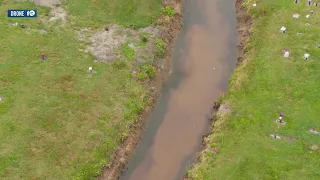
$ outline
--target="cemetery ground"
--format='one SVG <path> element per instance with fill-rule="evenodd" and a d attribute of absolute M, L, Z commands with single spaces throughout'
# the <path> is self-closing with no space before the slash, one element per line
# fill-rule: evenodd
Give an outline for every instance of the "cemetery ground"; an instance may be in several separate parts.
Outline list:
<path fill-rule="evenodd" d="M 169 8 L 163 11 L 161 0 L 142 0 L 138 2 L 125 0 L 111 1 L 85 0 L 67 1 L 53 8 L 41 7 L 29 2 L 21 2 L 10 0 L 2 0 L 0 4 L 1 16 L 0 25 L 0 98 L 0 179 L 92 179 L 101 174 L 103 167 L 110 165 L 112 155 L 120 143 L 129 136 L 129 129 L 138 120 L 141 113 L 146 107 L 151 105 L 154 94 L 150 93 L 150 87 L 153 83 L 160 65 L 156 63 L 157 59 L 165 58 L 167 43 L 162 39 L 157 30 L 138 29 L 153 25 L 163 14 L 165 18 L 164 27 L 176 12 Z M 12 19 L 4 18 L 8 9 L 38 9 L 38 18 L 30 19 Z M 100 59 L 93 56 L 96 47 L 89 47 L 103 37 L 110 37 L 107 46 L 112 54 L 104 54 L 104 49 L 96 50 L 97 56 L 101 55 Z M 40 60 L 41 53 L 46 53 L 47 60 Z M 92 67 L 96 73 L 88 72 L 88 67 Z M 112 37 L 126 37 L 122 39 L 112 39 Z M 24 24 L 23 28 L 13 24 Z M 142 56 L 137 63 L 138 54 Z M 113 35 L 107 36 L 109 30 Z M 99 33 L 105 35 L 99 37 Z"/>
<path fill-rule="evenodd" d="M 320 40 L 319 31 L 320 8 L 315 6 L 307 7 L 307 1 L 301 0 L 299 4 L 294 4 L 292 0 L 265 0 L 257 1 L 257 6 L 252 6 L 256 1 L 247 0 L 244 4 L 252 18 L 252 24 L 250 36 L 245 49 L 245 55 L 230 81 L 229 92 L 221 98 L 222 110 L 229 105 L 229 111 L 218 111 L 213 124 L 212 133 L 205 138 L 205 149 L 199 156 L 199 160 L 188 173 L 188 178 L 202 180 L 221 179 L 225 180 L 242 179 L 246 180 L 255 179 L 299 179 L 303 180 L 320 179 L 320 147 L 320 138 L 319 134 L 320 126 L 320 60 L 320 49 L 316 47 Z M 285 125 L 280 125 L 275 122 L 280 112 L 284 112 Z M 238 13 L 238 18 L 248 19 L 244 15 L 247 11 L 242 8 Z M 289 58 L 284 58 L 281 52 L 284 49 L 291 51 Z M 239 24 L 239 32 L 247 30 L 244 24 Z M 282 34 L 279 29 L 283 26 L 287 27 L 287 32 Z M 311 55 L 309 60 L 304 60 L 304 52 Z M 270 135 L 276 133 L 281 139 L 275 139 Z M 302 15 L 297 19 L 292 18 L 294 13 Z M 308 18 L 305 17 L 314 9 L 314 13 Z M 246 21 L 241 21 L 249 23 L 250 19 Z M 311 24 L 306 27 L 306 23 Z"/>

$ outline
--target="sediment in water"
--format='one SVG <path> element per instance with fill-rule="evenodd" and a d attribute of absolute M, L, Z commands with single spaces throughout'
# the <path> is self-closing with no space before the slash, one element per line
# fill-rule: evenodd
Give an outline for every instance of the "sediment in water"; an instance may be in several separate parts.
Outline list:
<path fill-rule="evenodd" d="M 237 54 L 237 68 L 241 67 L 244 61 L 245 61 L 246 45 L 249 39 L 251 33 L 252 21 L 251 17 L 249 15 L 247 10 L 243 5 L 244 0 L 235 0 L 236 11 L 237 21 L 238 45 L 237 46 L 238 51 Z M 217 123 L 221 124 L 218 122 L 225 120 L 220 117 L 224 117 L 231 113 L 231 109 L 232 107 L 226 102 L 222 101 L 220 102 L 215 103 L 215 105 L 212 109 L 212 116 L 207 120 L 210 120 L 212 127 L 211 126 L 211 131 L 205 135 L 203 137 L 201 148 L 202 149 L 198 155 L 195 158 L 192 166 L 189 167 L 190 170 L 194 168 L 196 168 L 196 164 L 201 163 L 201 157 L 207 152 L 205 151 L 210 151 L 216 155 L 218 154 L 218 150 L 219 149 L 210 147 L 206 140 L 211 134 L 215 133 L 215 124 Z M 184 177 L 181 179 L 185 180 L 189 180 L 190 179 L 187 172 Z"/>

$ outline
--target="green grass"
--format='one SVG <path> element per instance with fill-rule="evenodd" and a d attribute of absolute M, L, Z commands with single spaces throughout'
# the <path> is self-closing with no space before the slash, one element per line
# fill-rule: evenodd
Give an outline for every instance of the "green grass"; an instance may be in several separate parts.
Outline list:
<path fill-rule="evenodd" d="M 310 151 L 310 145 L 320 145 L 320 137 L 308 132 L 309 128 L 315 128 L 320 129 L 320 76 L 319 72 L 320 68 L 320 50 L 316 48 L 320 37 L 318 21 L 320 17 L 319 10 L 315 7 L 307 7 L 303 0 L 298 6 L 290 0 L 262 0 L 256 8 L 252 8 L 253 1 L 248 1 L 247 5 L 254 21 L 253 32 L 248 45 L 248 51 L 245 62 L 235 72 L 230 82 L 230 88 L 228 94 L 223 97 L 223 101 L 230 103 L 232 107 L 232 113 L 227 117 L 220 118 L 213 130 L 213 134 L 206 141 L 218 149 L 218 156 L 210 152 L 206 152 L 201 155 L 201 160 L 189 173 L 190 179 L 209 180 L 238 180 L 269 179 L 294 180 L 299 179 L 304 180 L 315 180 L 320 179 L 320 151 Z M 275 121 L 280 111 L 285 113 L 284 119 L 288 123 L 275 131 Z M 297 141 L 278 140 L 270 138 L 270 134 L 276 132 L 282 136 L 293 137 Z M 284 59 L 281 52 L 282 49 L 289 49 L 292 53 L 289 59 Z M 279 31 L 282 25 L 287 27 L 288 33 L 280 35 Z M 312 8 L 316 11 L 308 20 L 304 17 Z M 303 54 L 308 51 L 311 55 L 311 59 L 307 61 L 303 59 Z M 297 19 L 292 18 L 293 13 L 300 13 L 301 17 Z M 301 36 L 297 36 L 298 31 L 305 34 Z M 311 26 L 306 28 L 305 24 L 310 22 Z M 265 9 L 269 13 L 266 15 L 262 14 Z M 249 115 L 254 115 L 250 119 Z"/>
<path fill-rule="evenodd" d="M 167 15 L 172 16 L 176 15 L 176 11 L 175 10 L 168 6 L 167 6 L 163 8 L 163 13 Z"/>
<path fill-rule="evenodd" d="M 82 46 L 74 37 L 74 32 L 66 28 L 57 29 L 54 25 L 45 24 L 36 19 L 14 19 L 0 18 L 0 47 L 1 51 L 0 62 L 0 96 L 6 99 L 0 103 L 0 179 L 60 179 L 92 179 L 100 173 L 101 168 L 109 163 L 110 157 L 120 141 L 128 135 L 128 127 L 135 122 L 142 109 L 148 104 L 147 91 L 131 74 L 131 67 L 127 61 L 121 60 L 111 64 L 94 63 L 94 57 L 79 50 Z M 144 0 L 136 1 L 94 1 L 68 1 L 68 10 L 71 15 L 80 17 L 77 22 L 70 18 L 68 23 L 74 23 L 80 26 L 85 25 L 100 25 L 107 22 L 136 26 L 149 25 L 156 17 L 157 11 L 161 12 L 159 0 L 148 1 Z M 2 17 L 6 16 L 7 9 L 30 9 L 37 8 L 39 15 L 48 14 L 49 9 L 37 7 L 30 3 L 18 3 L 14 1 L 5 0 L 0 7 Z M 10 21 L 22 23 L 30 27 L 26 31 L 18 27 L 10 27 L 6 24 Z M 37 27 L 48 30 L 49 34 L 40 34 L 34 31 Z M 98 73 L 91 75 L 87 72 L 88 66 L 92 66 Z M 40 55 L 43 51 L 48 57 L 48 61 L 40 61 Z M 126 55 L 130 58 L 135 55 L 127 48 Z M 84 17 L 80 13 L 85 13 Z"/>
<path fill-rule="evenodd" d="M 160 56 L 164 55 L 167 45 L 166 42 L 165 43 L 162 39 L 156 38 L 155 41 L 156 48 L 155 53 Z"/>
<path fill-rule="evenodd" d="M 154 68 L 151 63 L 145 63 L 145 65 L 144 63 L 140 69 L 140 71 L 137 76 L 139 78 L 137 79 L 144 80 L 150 78 L 154 78 L 156 74 L 155 70 L 154 69 Z"/>
<path fill-rule="evenodd" d="M 147 26 L 154 22 L 161 14 L 162 6 L 162 0 L 71 0 L 66 2 L 65 4 L 71 19 L 73 19 L 77 25 L 84 26 L 95 26 L 101 24 L 117 24 L 122 25 L 128 27 L 132 27 L 137 28 Z"/>

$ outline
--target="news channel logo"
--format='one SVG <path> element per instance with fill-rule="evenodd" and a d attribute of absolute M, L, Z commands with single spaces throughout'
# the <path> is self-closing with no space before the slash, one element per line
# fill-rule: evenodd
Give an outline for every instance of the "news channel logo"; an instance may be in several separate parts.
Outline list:
<path fill-rule="evenodd" d="M 37 10 L 8 10 L 8 17 L 11 18 L 33 18 L 37 17 Z"/>

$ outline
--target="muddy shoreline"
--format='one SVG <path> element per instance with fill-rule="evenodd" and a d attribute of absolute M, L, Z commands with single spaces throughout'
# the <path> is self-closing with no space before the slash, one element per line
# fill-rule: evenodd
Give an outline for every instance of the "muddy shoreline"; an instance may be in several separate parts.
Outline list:
<path fill-rule="evenodd" d="M 175 0 L 167 2 L 167 0 L 163 0 L 163 7 L 168 6 L 172 7 L 177 13 L 175 16 L 171 17 L 167 25 L 165 25 L 165 30 L 161 38 L 164 39 L 167 44 L 166 51 L 166 56 L 164 59 L 164 66 L 163 70 L 159 70 L 156 75 L 155 80 L 147 83 L 147 87 L 155 87 L 155 89 L 151 89 L 150 92 L 151 102 L 148 107 L 144 109 L 136 123 L 131 127 L 129 132 L 130 136 L 125 139 L 116 149 L 112 158 L 110 165 L 104 168 L 100 176 L 97 177 L 97 179 L 102 180 L 115 180 L 119 179 L 126 167 L 129 159 L 134 152 L 140 140 L 145 127 L 145 122 L 147 117 L 152 111 L 160 94 L 159 93 L 161 89 L 162 83 L 169 77 L 171 70 L 171 65 L 172 53 L 173 45 L 177 36 L 178 36 L 182 26 L 183 26 L 183 15 L 182 11 L 183 7 L 183 0 Z M 156 23 L 157 24 L 165 22 L 167 17 L 163 14 Z M 157 70 L 162 68 L 158 67 L 155 67 Z"/>
<path fill-rule="evenodd" d="M 242 64 L 242 63 L 245 59 L 246 45 L 251 33 L 252 21 L 251 17 L 250 17 L 246 8 L 242 5 L 243 1 L 244 0 L 235 0 L 237 24 L 238 41 L 237 50 L 237 67 L 235 68 L 239 68 Z M 230 113 L 231 112 L 231 108 L 227 102 L 219 101 L 221 102 L 215 102 L 215 104 L 212 108 L 211 112 L 211 116 L 208 118 L 208 122 L 209 120 L 211 125 L 211 130 L 207 134 L 203 135 L 201 147 L 201 150 L 195 158 L 192 165 L 189 168 L 189 170 L 194 168 L 196 164 L 200 162 L 202 153 L 205 153 L 206 150 L 212 151 L 214 154 L 218 154 L 218 149 L 212 148 L 207 143 L 205 139 L 209 136 L 214 133 L 215 129 L 215 123 L 219 121 L 219 115 L 225 115 Z M 182 176 L 182 180 L 189 180 L 188 171 L 183 178 Z"/>

